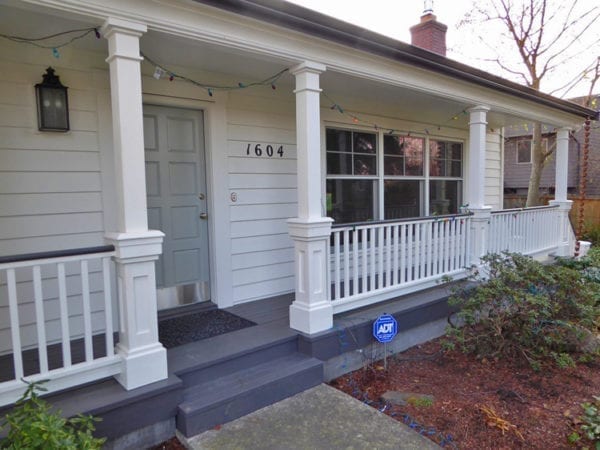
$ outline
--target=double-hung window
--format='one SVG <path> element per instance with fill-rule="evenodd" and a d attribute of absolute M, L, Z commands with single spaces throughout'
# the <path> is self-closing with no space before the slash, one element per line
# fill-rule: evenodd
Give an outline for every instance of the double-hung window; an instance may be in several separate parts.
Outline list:
<path fill-rule="evenodd" d="M 462 192 L 462 143 L 419 137 L 337 128 L 326 128 L 326 191 L 327 215 L 339 223 L 344 223 L 417 217 L 432 214 L 444 214 L 457 213 L 460 205 Z"/>

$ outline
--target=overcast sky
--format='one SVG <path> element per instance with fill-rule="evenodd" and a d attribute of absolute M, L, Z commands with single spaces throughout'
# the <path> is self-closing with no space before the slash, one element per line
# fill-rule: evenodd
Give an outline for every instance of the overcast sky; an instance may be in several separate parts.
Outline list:
<path fill-rule="evenodd" d="M 418 23 L 424 9 L 424 0 L 286 0 L 380 33 L 405 42 L 410 43 L 410 35 L 409 28 Z M 473 0 L 433 0 L 433 9 L 438 21 L 448 25 L 447 39 L 448 57 L 482 69 L 490 71 L 515 81 L 520 81 L 508 74 L 501 72 L 499 68 L 491 63 L 485 63 L 481 61 L 481 56 L 486 50 L 474 35 L 470 35 L 464 28 L 459 29 L 458 25 L 473 4 Z M 556 74 L 552 78 L 548 77 L 542 84 L 542 90 L 548 92 L 564 84 L 565 77 Z M 579 66 L 584 67 L 588 60 L 592 61 L 591 52 L 584 52 L 580 57 L 581 61 L 572 61 L 571 67 Z M 587 87 L 582 85 L 579 89 L 573 90 L 566 97 L 578 96 L 587 94 Z M 597 4 L 598 0 L 582 0 L 584 7 L 591 7 Z M 486 35 L 493 36 L 494 30 L 488 26 Z M 600 25 L 592 29 L 592 33 L 600 34 Z M 598 57 L 600 50 L 597 46 L 593 51 Z M 516 48 L 508 50 L 516 53 Z"/>

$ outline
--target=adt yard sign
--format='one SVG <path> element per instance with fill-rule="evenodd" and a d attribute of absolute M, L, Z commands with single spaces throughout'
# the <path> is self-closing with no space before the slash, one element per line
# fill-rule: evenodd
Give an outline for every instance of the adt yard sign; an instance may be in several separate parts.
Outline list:
<path fill-rule="evenodd" d="M 386 343 L 391 342 L 397 333 L 397 322 L 394 317 L 388 314 L 382 314 L 373 324 L 373 335 L 378 341 L 382 343 Z"/>

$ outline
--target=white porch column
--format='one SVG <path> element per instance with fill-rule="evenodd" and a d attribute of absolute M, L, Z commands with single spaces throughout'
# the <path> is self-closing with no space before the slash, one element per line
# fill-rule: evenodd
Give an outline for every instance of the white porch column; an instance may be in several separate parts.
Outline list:
<path fill-rule="evenodd" d="M 145 25 L 118 19 L 108 18 L 102 28 L 102 34 L 108 41 L 111 93 L 115 166 L 115 185 L 118 207 L 118 232 L 107 233 L 106 240 L 115 246 L 118 283 L 120 323 L 119 341 L 117 351 L 123 359 L 122 372 L 116 378 L 128 390 L 167 378 L 166 351 L 158 339 L 156 290 L 154 262 L 162 251 L 163 232 L 148 230 L 146 196 L 141 81 L 139 39 L 147 29 Z"/>
<path fill-rule="evenodd" d="M 294 67 L 289 71 L 296 77 L 296 118 L 297 152 L 298 206 L 298 217 L 288 221 L 290 235 L 295 245 L 295 275 L 296 281 L 295 300 L 290 307 L 290 327 L 306 333 L 316 333 L 333 327 L 333 310 L 328 298 L 328 250 L 332 219 L 322 216 L 320 136 L 321 132 L 320 115 L 320 100 L 319 75 L 326 69 L 324 65 L 312 62 L 304 62 Z"/>
<path fill-rule="evenodd" d="M 487 253 L 487 243 L 491 211 L 491 207 L 485 205 L 486 142 L 487 113 L 490 108 L 486 106 L 480 105 L 467 109 L 470 115 L 469 128 L 468 185 L 469 189 L 466 198 L 467 209 L 473 213 L 471 221 L 471 252 L 470 259 L 472 265 L 480 266 L 480 258 Z"/>
<path fill-rule="evenodd" d="M 558 205 L 558 237 L 559 241 L 557 253 L 558 256 L 569 256 L 569 213 L 573 202 L 567 199 L 568 179 L 568 161 L 569 133 L 570 129 L 566 128 L 561 128 L 557 130 L 555 160 L 555 199 L 549 202 L 549 205 Z"/>

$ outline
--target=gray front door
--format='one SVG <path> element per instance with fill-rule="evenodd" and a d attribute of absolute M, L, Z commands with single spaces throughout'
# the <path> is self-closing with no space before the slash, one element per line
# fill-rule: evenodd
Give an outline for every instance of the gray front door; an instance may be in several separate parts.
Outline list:
<path fill-rule="evenodd" d="M 144 131 L 148 212 L 149 228 L 162 230 L 165 234 L 162 254 L 157 263 L 156 269 L 157 287 L 163 288 L 163 300 L 159 291 L 159 307 L 166 307 L 208 299 L 209 271 L 207 211 L 204 146 L 203 113 L 199 111 L 144 105 Z"/>

